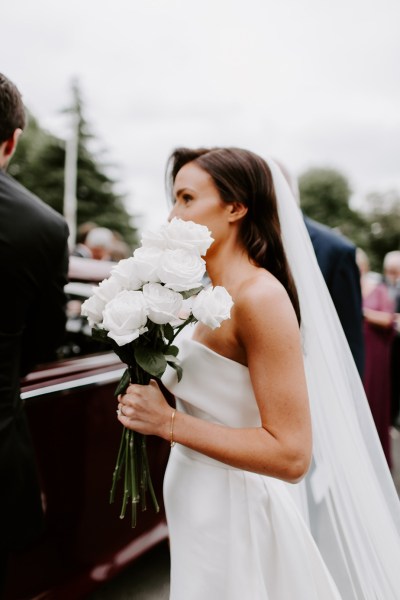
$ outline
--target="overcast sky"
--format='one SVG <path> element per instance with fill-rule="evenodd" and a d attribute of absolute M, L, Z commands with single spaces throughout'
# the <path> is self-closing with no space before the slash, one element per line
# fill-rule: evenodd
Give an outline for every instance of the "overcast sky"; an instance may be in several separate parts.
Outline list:
<path fill-rule="evenodd" d="M 46 128 L 62 136 L 68 131 L 66 116 L 59 113 L 70 101 L 71 78 L 79 78 L 88 120 L 103 149 L 103 158 L 116 166 L 112 173 L 119 179 L 131 213 L 142 213 L 144 227 L 157 226 L 168 215 L 164 189 L 164 169 L 169 152 L 179 145 L 237 145 L 283 160 L 296 176 L 310 166 L 332 166 L 341 170 L 350 180 L 356 203 L 368 192 L 400 188 L 400 1 L 396 0 L 140 0 L 14 0 L 2 7 L 0 42 L 0 69 L 19 86 L 26 104 Z"/>

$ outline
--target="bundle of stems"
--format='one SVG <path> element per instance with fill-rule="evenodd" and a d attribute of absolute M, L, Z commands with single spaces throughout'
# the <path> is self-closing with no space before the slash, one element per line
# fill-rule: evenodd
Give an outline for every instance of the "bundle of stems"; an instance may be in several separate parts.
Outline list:
<path fill-rule="evenodd" d="M 142 385 L 148 385 L 151 379 L 160 380 L 168 364 L 175 369 L 179 381 L 182 375 L 182 369 L 177 360 L 178 347 L 172 344 L 180 331 L 190 323 L 196 322 L 195 318 L 191 313 L 185 320 L 178 324 L 173 326 L 169 323 L 162 325 L 155 324 L 148 320 L 146 331 L 137 339 L 125 345 L 120 346 L 107 336 L 107 330 L 97 327 L 92 330 L 92 336 L 96 339 L 111 345 L 114 351 L 127 366 L 114 393 L 116 397 L 125 393 L 130 383 L 136 383 Z M 147 507 L 147 494 L 150 494 L 156 512 L 160 511 L 151 477 L 146 444 L 147 436 L 123 427 L 117 459 L 113 473 L 110 494 L 110 504 L 115 501 L 118 483 L 123 478 L 123 494 L 120 518 L 124 519 L 129 502 L 131 506 L 131 519 L 132 527 L 136 527 L 138 505 L 145 511 Z M 188 298 L 200 290 L 196 289 L 181 294 Z"/>
<path fill-rule="evenodd" d="M 147 493 L 149 493 L 153 503 L 155 511 L 160 512 L 151 477 L 147 451 L 146 436 L 123 427 L 117 459 L 113 473 L 110 494 L 110 504 L 115 501 L 118 480 L 123 479 L 123 495 L 120 516 L 122 520 L 125 516 L 129 502 L 131 506 L 131 524 L 133 528 L 137 525 L 137 509 L 140 504 L 142 512 L 147 509 Z M 127 368 L 115 392 L 116 396 L 125 392 L 130 383 L 148 384 L 151 376 L 136 364 Z"/>

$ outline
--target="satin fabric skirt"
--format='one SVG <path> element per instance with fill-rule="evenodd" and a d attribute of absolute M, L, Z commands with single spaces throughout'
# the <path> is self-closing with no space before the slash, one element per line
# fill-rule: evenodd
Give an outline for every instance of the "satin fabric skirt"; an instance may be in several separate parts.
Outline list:
<path fill-rule="evenodd" d="M 177 444 L 172 448 L 164 482 L 164 496 L 170 537 L 171 559 L 171 600 L 340 600 L 340 596 L 309 531 L 288 489 L 288 484 L 275 479 L 232 468 Z"/>

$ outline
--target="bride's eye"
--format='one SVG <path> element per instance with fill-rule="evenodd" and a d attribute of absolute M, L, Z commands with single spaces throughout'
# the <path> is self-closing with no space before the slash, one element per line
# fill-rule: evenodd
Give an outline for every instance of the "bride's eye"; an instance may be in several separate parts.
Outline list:
<path fill-rule="evenodd" d="M 193 198 L 190 194 L 183 194 L 182 196 L 182 200 L 186 203 L 190 202 Z"/>

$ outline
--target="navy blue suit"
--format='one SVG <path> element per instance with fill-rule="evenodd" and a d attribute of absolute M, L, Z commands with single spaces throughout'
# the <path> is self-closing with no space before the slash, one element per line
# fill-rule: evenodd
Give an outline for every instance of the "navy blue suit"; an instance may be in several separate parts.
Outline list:
<path fill-rule="evenodd" d="M 364 349 L 362 319 L 362 302 L 360 284 L 360 273 L 355 258 L 356 247 L 348 239 L 341 236 L 322 224 L 305 217 L 305 223 L 311 239 L 319 266 L 326 282 L 360 375 L 363 373 L 364 359 Z"/>
<path fill-rule="evenodd" d="M 20 378 L 39 363 L 51 359 L 64 334 L 65 322 L 65 303 L 64 286 L 67 280 L 68 256 L 68 228 L 64 219 L 0 169 L 0 271 L 2 291 L 0 297 L 0 553 L 21 547 L 33 539 L 41 527 L 41 500 L 36 474 L 35 459 L 24 409 L 20 394 Z"/>

